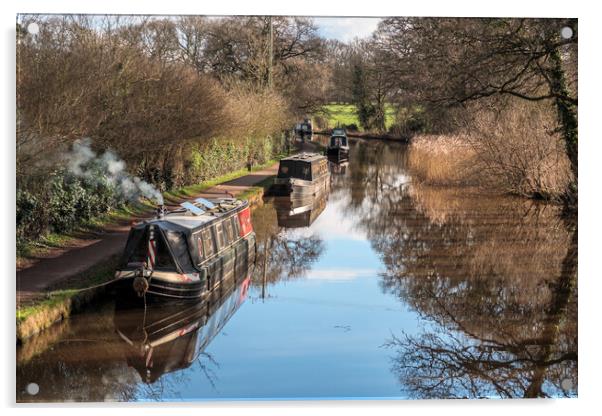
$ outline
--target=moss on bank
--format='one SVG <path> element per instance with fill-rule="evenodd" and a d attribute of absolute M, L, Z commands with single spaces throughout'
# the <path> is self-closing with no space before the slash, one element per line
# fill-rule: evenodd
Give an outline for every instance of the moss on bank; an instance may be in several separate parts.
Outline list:
<path fill-rule="evenodd" d="M 17 342 L 21 343 L 33 335 L 66 318 L 106 292 L 108 286 L 103 284 L 111 281 L 118 261 L 117 255 L 107 261 L 95 266 L 65 282 L 39 299 L 34 299 L 16 310 L 16 334 Z"/>

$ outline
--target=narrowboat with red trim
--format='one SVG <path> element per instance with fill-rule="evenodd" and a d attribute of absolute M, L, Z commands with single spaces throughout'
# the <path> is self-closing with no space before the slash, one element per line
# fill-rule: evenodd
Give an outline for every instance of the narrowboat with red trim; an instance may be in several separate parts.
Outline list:
<path fill-rule="evenodd" d="M 246 270 L 255 261 L 256 251 L 255 235 L 252 224 L 249 202 L 232 198 L 212 199 L 199 198 L 192 202 L 185 202 L 177 209 L 168 212 L 162 207 L 158 208 L 157 217 L 132 226 L 125 248 L 115 275 L 117 282 L 117 294 L 156 300 L 172 300 L 176 301 L 197 300 L 205 296 L 224 280 L 232 276 L 240 269 Z"/>

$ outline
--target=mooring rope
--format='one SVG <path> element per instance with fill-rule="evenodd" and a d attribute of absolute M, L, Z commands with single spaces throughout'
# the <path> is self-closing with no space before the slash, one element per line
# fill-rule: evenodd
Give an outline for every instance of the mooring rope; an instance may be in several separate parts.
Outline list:
<path fill-rule="evenodd" d="M 119 280 L 121 279 L 119 278 L 114 278 L 109 281 L 105 282 L 95 285 L 83 288 L 71 289 L 62 289 L 45 292 L 46 295 L 50 295 L 57 294 L 64 291 L 75 291 L 75 293 L 77 293 L 106 286 Z"/>

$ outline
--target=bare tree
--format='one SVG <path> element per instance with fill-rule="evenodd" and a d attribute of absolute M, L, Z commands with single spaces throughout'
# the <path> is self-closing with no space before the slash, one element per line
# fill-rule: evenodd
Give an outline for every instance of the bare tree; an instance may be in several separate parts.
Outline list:
<path fill-rule="evenodd" d="M 468 18 L 389 18 L 380 24 L 376 39 L 389 58 L 388 71 L 397 77 L 400 88 L 413 93 L 430 103 L 447 104 L 460 104 L 496 95 L 510 95 L 524 100 L 549 102 L 557 111 L 559 128 L 562 134 L 574 177 L 577 182 L 577 21 L 573 19 L 500 19 Z M 570 28 L 570 35 L 565 29 L 566 39 L 560 35 L 562 27 Z M 576 199 L 576 183 L 572 191 Z"/>

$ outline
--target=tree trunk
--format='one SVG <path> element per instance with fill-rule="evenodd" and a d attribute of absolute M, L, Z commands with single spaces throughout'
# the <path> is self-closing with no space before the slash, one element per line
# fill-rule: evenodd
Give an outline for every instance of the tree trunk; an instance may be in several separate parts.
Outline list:
<path fill-rule="evenodd" d="M 577 109 L 576 105 L 568 102 L 562 98 L 569 95 L 566 85 L 566 81 L 559 50 L 555 49 L 551 55 L 552 68 L 549 75 L 550 77 L 552 93 L 556 95 L 555 101 L 562 133 L 565 144 L 566 152 L 571 164 L 571 168 L 574 178 L 574 182 L 568 192 L 567 201 L 570 205 L 576 208 L 578 192 L 577 193 L 578 177 L 578 132 Z"/>

